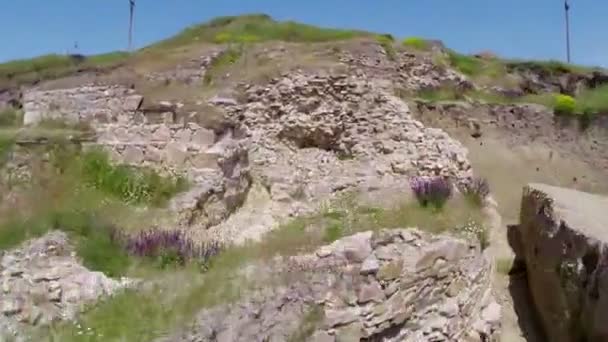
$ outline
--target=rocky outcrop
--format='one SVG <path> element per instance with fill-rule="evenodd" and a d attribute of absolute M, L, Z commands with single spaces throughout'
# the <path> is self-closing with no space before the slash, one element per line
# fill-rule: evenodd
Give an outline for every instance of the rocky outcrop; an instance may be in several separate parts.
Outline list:
<path fill-rule="evenodd" d="M 76 122 L 115 122 L 121 120 L 128 120 L 140 106 L 143 100 L 142 96 L 137 94 L 131 89 L 120 85 L 106 86 L 87 85 L 68 89 L 46 90 L 28 89 L 23 93 L 24 124 L 28 125 L 37 123 L 44 119 L 58 119 Z"/>
<path fill-rule="evenodd" d="M 608 221 L 608 198 L 568 189 L 539 184 L 530 184 L 524 190 L 522 199 L 520 224 L 511 231 L 513 245 L 518 259 L 526 265 L 529 288 L 537 311 L 550 341 L 561 342 L 588 341 L 608 341 L 608 327 L 605 323 L 605 319 L 608 314 L 608 236 L 606 232 Z"/>
<path fill-rule="evenodd" d="M 493 300 L 490 289 L 492 264 L 486 253 L 481 253 L 478 247 L 448 236 L 435 237 L 415 229 L 399 229 L 355 234 L 318 249 L 315 253 L 276 260 L 270 264 L 250 268 L 247 274 L 254 274 L 256 284 L 263 288 L 260 292 L 255 292 L 239 302 L 203 310 L 187 332 L 170 337 L 166 341 L 428 341 L 497 341 L 500 317 L 500 306 Z M 278 287 L 273 287 L 265 282 L 280 279 Z"/>
<path fill-rule="evenodd" d="M 16 336 L 28 326 L 47 325 L 54 321 L 69 320 L 75 319 L 77 314 L 88 305 L 104 297 L 111 295 L 121 288 L 131 285 L 132 281 L 126 279 L 116 280 L 110 279 L 100 272 L 93 272 L 80 265 L 73 249 L 67 241 L 67 236 L 61 232 L 52 232 L 42 237 L 29 241 L 19 248 L 1 253 L 0 264 L 0 339 Z"/>
<path fill-rule="evenodd" d="M 363 73 L 368 77 L 383 81 L 390 81 L 390 89 L 397 88 L 411 92 L 452 86 L 462 90 L 474 88 L 474 84 L 464 75 L 446 66 L 436 63 L 432 54 L 404 52 L 395 52 L 393 56 L 389 57 L 383 47 L 375 41 L 363 41 L 353 46 L 349 46 L 340 56 L 340 61 L 351 68 L 351 74 Z"/>

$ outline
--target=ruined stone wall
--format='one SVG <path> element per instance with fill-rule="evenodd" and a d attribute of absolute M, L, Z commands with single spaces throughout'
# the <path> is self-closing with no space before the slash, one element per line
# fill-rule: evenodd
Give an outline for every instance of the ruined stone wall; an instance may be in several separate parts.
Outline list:
<path fill-rule="evenodd" d="M 128 119 L 141 105 L 143 97 L 135 93 L 135 91 L 126 87 L 117 85 L 109 86 L 102 86 L 88 85 L 68 89 L 46 90 L 28 89 L 23 92 L 24 125 L 34 124 L 42 120 L 58 118 L 63 120 L 91 122 L 112 122 Z"/>
<path fill-rule="evenodd" d="M 217 168 L 217 162 L 218 154 L 207 151 L 215 142 L 215 133 L 194 123 L 183 124 L 108 124 L 96 128 L 97 136 L 94 146 L 100 146 L 109 151 L 113 158 L 118 161 L 129 165 L 150 167 L 161 171 L 175 174 L 180 173 L 192 174 L 197 170 L 208 168 Z"/>
<path fill-rule="evenodd" d="M 538 184 L 531 184 L 524 189 L 522 200 L 520 224 L 511 231 L 512 241 L 518 260 L 525 263 L 527 272 L 529 288 L 537 311 L 550 341 L 561 342 L 590 341 L 608 341 L 608 326 L 604 323 L 608 313 L 608 217 L 608 198 L 568 189 Z"/>
<path fill-rule="evenodd" d="M 415 229 L 399 229 L 376 232 L 363 232 L 339 240 L 330 245 L 319 248 L 315 253 L 277 260 L 265 265 L 251 265 L 247 271 L 255 275 L 255 282 L 263 290 L 249 294 L 239 302 L 202 310 L 194 324 L 186 331 L 162 341 L 252 341 L 256 340 L 289 341 L 305 324 L 310 330 L 305 341 L 460 341 L 467 342 L 496 341 L 500 327 L 500 307 L 494 300 L 491 293 L 492 262 L 487 254 L 463 241 L 446 236 L 435 237 Z M 283 280 L 276 287 L 265 283 L 278 278 Z M 318 311 L 315 318 L 307 317 L 312 310 Z"/>

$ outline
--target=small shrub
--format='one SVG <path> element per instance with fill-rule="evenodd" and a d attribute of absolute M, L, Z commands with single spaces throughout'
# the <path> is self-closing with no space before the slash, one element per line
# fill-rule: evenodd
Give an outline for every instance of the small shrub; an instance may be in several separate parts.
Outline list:
<path fill-rule="evenodd" d="M 417 37 L 408 37 L 403 40 L 402 44 L 405 46 L 413 48 L 419 50 L 424 50 L 428 48 L 428 44 L 424 39 Z"/>
<path fill-rule="evenodd" d="M 431 205 L 437 209 L 441 209 L 452 195 L 452 185 L 450 181 L 442 177 L 434 177 L 430 178 L 424 177 L 417 177 L 412 179 L 410 183 L 411 188 L 420 204 L 424 207 Z"/>
<path fill-rule="evenodd" d="M 479 206 L 482 206 L 485 199 L 489 195 L 490 191 L 489 183 L 486 179 L 482 178 L 474 178 L 461 185 L 461 191 L 466 199 Z"/>
<path fill-rule="evenodd" d="M 172 265 L 183 265 L 189 261 L 196 261 L 203 265 L 207 265 L 210 258 L 216 255 L 220 252 L 220 246 L 217 242 L 206 244 L 197 244 L 191 239 L 187 237 L 183 231 L 174 230 L 170 230 L 150 229 L 152 230 L 143 231 L 133 237 L 126 237 L 125 247 L 130 254 L 136 256 L 157 259 L 160 266 L 165 267 Z"/>
<path fill-rule="evenodd" d="M 568 95 L 560 94 L 556 94 L 554 100 L 554 110 L 556 114 L 574 114 L 577 105 L 576 100 L 572 97 Z"/>

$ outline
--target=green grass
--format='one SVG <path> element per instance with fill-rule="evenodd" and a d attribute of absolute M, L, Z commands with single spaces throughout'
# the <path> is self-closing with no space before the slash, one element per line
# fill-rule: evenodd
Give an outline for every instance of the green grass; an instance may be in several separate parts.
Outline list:
<path fill-rule="evenodd" d="M 583 113 L 608 113 L 608 85 L 604 85 L 598 87 L 594 89 L 588 89 L 583 91 L 576 97 L 577 107 L 576 111 Z"/>
<path fill-rule="evenodd" d="M 51 54 L 29 59 L 15 60 L 0 64 L 0 87 L 12 85 L 17 85 L 66 76 L 80 70 L 91 70 L 99 68 L 107 68 L 119 65 L 125 61 L 130 55 L 122 52 L 112 52 L 91 56 L 87 56 L 82 60 L 66 55 Z"/>
<path fill-rule="evenodd" d="M 84 183 L 96 189 L 113 196 L 129 204 L 148 204 L 159 206 L 164 204 L 177 193 L 186 189 L 187 185 L 185 179 L 164 177 L 149 169 L 141 169 L 123 165 L 115 165 L 111 163 L 107 154 L 99 150 L 91 150 L 76 156 L 70 155 L 57 156 L 60 168 L 73 172 L 76 177 L 80 177 Z"/>
<path fill-rule="evenodd" d="M 13 127 L 20 126 L 22 122 L 23 114 L 22 112 L 16 109 L 4 109 L 6 110 L 0 111 L 0 127 Z"/>
<path fill-rule="evenodd" d="M 76 237 L 79 247 L 79 253 L 92 268 L 104 270 L 111 274 L 120 267 L 122 261 L 112 260 L 112 255 L 120 255 L 109 239 L 109 231 L 105 228 L 124 212 L 133 210 L 128 204 L 161 204 L 184 187 L 183 181 L 162 177 L 151 171 L 144 171 L 110 164 L 106 154 L 98 151 L 93 151 L 77 154 L 71 146 L 57 144 L 40 153 L 50 156 L 50 162 L 56 169 L 33 167 L 42 170 L 32 174 L 32 180 L 24 191 L 25 208 L 13 208 L 9 215 L 2 217 L 2 223 L 0 227 L 0 250 L 11 248 L 28 239 L 40 236 L 52 229 L 59 229 L 67 232 Z M 11 146 L 8 141 L 5 146 Z"/>
<path fill-rule="evenodd" d="M 378 35 L 376 38 L 377 42 L 381 45 L 384 50 L 386 54 L 388 59 L 392 61 L 396 60 L 397 55 L 394 46 L 393 47 L 394 42 L 394 38 L 390 35 Z"/>
<path fill-rule="evenodd" d="M 421 38 L 417 37 L 407 37 L 409 38 L 405 38 L 402 42 L 402 45 L 413 48 L 417 50 L 424 50 L 428 49 L 428 45 L 429 45 L 427 41 Z"/>
<path fill-rule="evenodd" d="M 101 304 L 82 316 L 78 324 L 63 324 L 53 327 L 54 341 L 70 342 L 75 341 L 149 341 L 190 322 L 196 313 L 205 308 L 237 300 L 254 286 L 268 286 L 257 279 L 246 278 L 238 271 L 248 263 L 269 260 L 277 255 L 285 256 L 311 252 L 318 247 L 343 236 L 352 234 L 358 231 L 413 227 L 432 232 L 452 231 L 457 235 L 466 222 L 483 220 L 480 209 L 470 205 L 463 199 L 451 199 L 441 211 L 422 208 L 415 202 L 408 202 L 390 209 L 382 209 L 357 205 L 352 198 L 346 197 L 315 214 L 291 220 L 266 235 L 261 241 L 227 249 L 211 260 L 207 273 L 201 274 L 196 271 L 184 270 L 177 274 L 170 274 L 166 280 L 153 289 L 125 292 Z M 292 337 L 291 341 L 299 341 L 311 332 L 318 315 L 313 308 L 303 321 L 300 329 Z M 78 331 L 86 332 L 79 336 Z"/>
<path fill-rule="evenodd" d="M 244 46 L 241 42 L 238 46 L 232 46 L 229 48 L 214 60 L 213 61 L 206 72 L 203 81 L 204 85 L 211 85 L 215 76 L 223 71 L 227 67 L 234 64 L 241 58 L 243 54 Z"/>
<path fill-rule="evenodd" d="M 349 39 L 361 36 L 373 36 L 373 34 L 361 31 L 325 28 L 288 21 L 284 22 L 279 22 L 266 15 L 258 14 L 251 15 L 220 17 L 203 24 L 190 27 L 175 36 L 150 47 L 151 49 L 160 48 L 168 48 L 182 46 L 200 42 L 222 43 L 251 41 L 271 41 L 308 42 L 323 42 Z"/>
<path fill-rule="evenodd" d="M 110 239 L 110 226 L 100 212 L 96 212 L 96 208 L 90 204 L 90 194 L 84 195 L 81 190 L 79 195 L 75 190 L 73 199 L 50 205 L 50 207 L 38 210 L 29 217 L 15 217 L 4 221 L 0 228 L 0 251 L 13 248 L 27 240 L 41 236 L 52 230 L 60 230 L 66 232 L 75 246 L 77 254 L 83 261 L 84 265 L 90 269 L 103 272 L 107 275 L 114 277 L 124 275 L 131 265 L 131 260 L 123 249 Z M 100 204 L 102 199 L 98 199 Z"/>
<path fill-rule="evenodd" d="M 482 60 L 473 56 L 466 55 L 458 53 L 453 51 L 449 51 L 448 55 L 450 64 L 454 67 L 459 71 L 466 75 L 472 76 L 479 75 L 482 71 L 484 67 L 484 64 Z"/>

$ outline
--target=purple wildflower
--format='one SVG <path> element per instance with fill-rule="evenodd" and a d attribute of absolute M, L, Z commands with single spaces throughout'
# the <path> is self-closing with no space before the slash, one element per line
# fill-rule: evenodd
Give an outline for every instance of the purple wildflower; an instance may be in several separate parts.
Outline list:
<path fill-rule="evenodd" d="M 438 208 L 442 208 L 452 194 L 452 185 L 450 181 L 441 177 L 415 177 L 410 182 L 410 186 L 420 204 L 425 207 L 430 204 Z"/>
<path fill-rule="evenodd" d="M 125 238 L 125 247 L 130 254 L 141 257 L 162 257 L 170 255 L 176 257 L 178 262 L 182 264 L 189 260 L 195 260 L 205 263 L 212 257 L 220 252 L 220 246 L 217 242 L 197 244 L 182 231 L 172 230 L 150 229 L 141 232 L 131 237 Z"/>

